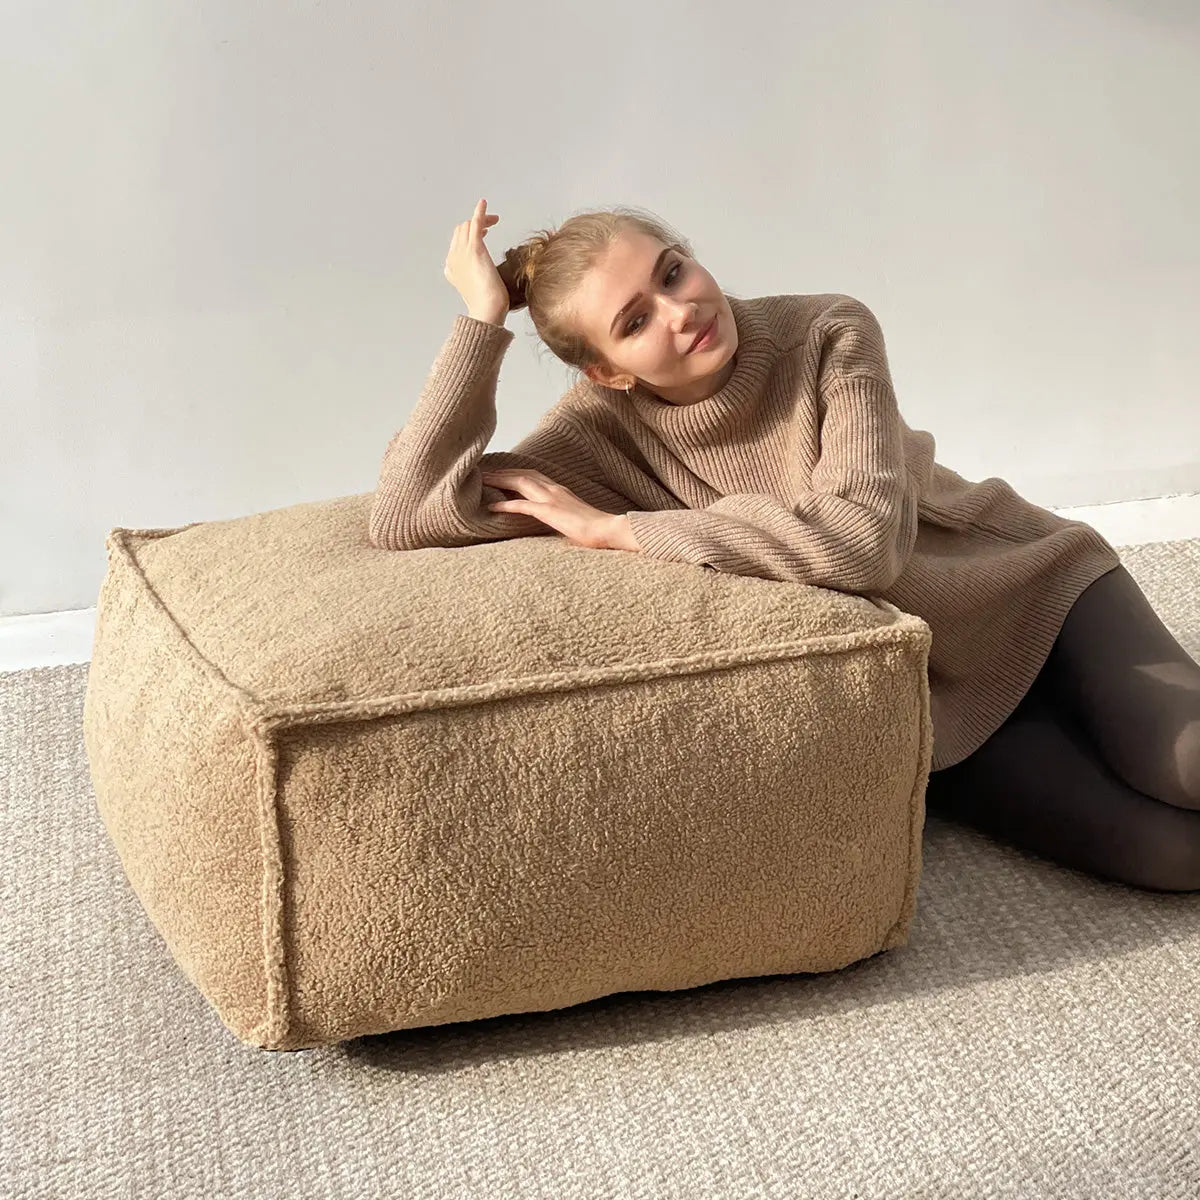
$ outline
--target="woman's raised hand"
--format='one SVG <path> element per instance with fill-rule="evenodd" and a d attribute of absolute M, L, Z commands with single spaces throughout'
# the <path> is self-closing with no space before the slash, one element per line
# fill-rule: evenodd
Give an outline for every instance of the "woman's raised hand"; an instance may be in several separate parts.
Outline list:
<path fill-rule="evenodd" d="M 499 220 L 498 216 L 486 212 L 486 199 L 480 199 L 471 218 L 455 227 L 445 264 L 444 275 L 460 294 L 468 307 L 468 313 L 475 318 L 501 324 L 509 310 L 509 293 L 483 243 L 489 228 Z"/>

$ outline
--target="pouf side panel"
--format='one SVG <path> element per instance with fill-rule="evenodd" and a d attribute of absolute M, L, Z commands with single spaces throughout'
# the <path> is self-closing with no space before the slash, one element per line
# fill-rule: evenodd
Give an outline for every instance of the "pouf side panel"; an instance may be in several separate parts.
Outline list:
<path fill-rule="evenodd" d="M 262 1046 L 268 1013 L 262 916 L 263 870 L 257 802 L 259 755 L 234 696 L 196 654 L 136 568 L 138 536 L 158 536 L 160 532 L 114 529 L 108 538 L 109 566 L 101 588 L 84 707 L 84 736 L 98 811 L 131 886 L 182 972 L 211 1004 L 226 1027 L 245 1043 Z"/>
<path fill-rule="evenodd" d="M 287 873 L 292 1008 L 288 1048 L 314 1046 L 370 1033 L 565 1007 L 619 991 L 684 989 L 728 978 L 837 969 L 903 941 L 919 878 L 927 697 L 927 636 L 912 630 L 895 643 L 557 693 L 513 696 L 471 706 L 293 729 L 281 734 L 279 775 L 282 847 Z"/>

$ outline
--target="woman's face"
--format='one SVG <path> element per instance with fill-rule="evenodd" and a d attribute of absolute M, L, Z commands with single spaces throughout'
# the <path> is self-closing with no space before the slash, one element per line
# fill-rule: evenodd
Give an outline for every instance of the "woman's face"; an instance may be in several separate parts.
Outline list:
<path fill-rule="evenodd" d="M 724 386 L 733 371 L 738 335 L 729 302 L 712 276 L 695 260 L 641 232 L 624 231 L 587 275 L 577 295 L 576 317 L 592 344 L 600 349 L 610 367 L 596 366 L 587 369 L 587 376 L 603 386 L 622 389 L 636 383 L 671 403 L 686 404 L 706 398 Z M 689 347 L 715 316 L 716 326 L 705 345 L 693 351 Z"/>

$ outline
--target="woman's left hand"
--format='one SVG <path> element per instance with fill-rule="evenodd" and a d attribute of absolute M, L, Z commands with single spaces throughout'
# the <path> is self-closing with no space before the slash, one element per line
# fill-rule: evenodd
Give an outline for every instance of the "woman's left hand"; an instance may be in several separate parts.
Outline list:
<path fill-rule="evenodd" d="M 609 536 L 614 516 L 590 506 L 564 486 L 533 470 L 496 468 L 480 471 L 484 483 L 503 490 L 516 492 L 520 498 L 489 503 L 489 509 L 527 514 L 556 529 L 573 543 L 591 548 L 611 548 Z"/>

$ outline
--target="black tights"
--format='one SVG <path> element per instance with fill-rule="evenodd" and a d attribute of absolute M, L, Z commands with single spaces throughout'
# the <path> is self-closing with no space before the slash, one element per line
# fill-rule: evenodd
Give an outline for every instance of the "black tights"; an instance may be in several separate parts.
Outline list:
<path fill-rule="evenodd" d="M 1003 725 L 971 755 L 953 766 L 930 774 L 926 803 L 929 812 L 962 822 L 1036 855 L 1110 880 L 1156 891 L 1200 891 L 1200 668 L 1169 631 L 1123 565 L 1098 578 L 1077 599 L 1033 687 Z"/>

